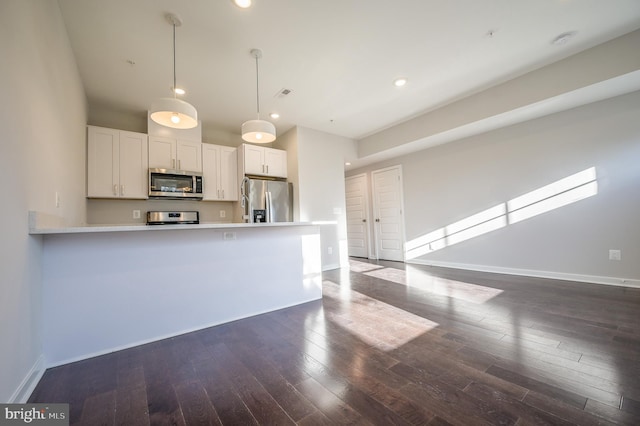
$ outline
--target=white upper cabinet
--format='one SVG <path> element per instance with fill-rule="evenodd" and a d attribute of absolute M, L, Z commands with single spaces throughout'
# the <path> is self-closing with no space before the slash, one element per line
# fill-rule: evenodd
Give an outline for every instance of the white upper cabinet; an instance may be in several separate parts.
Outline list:
<path fill-rule="evenodd" d="M 287 177 L 287 155 L 286 151 L 271 148 L 252 145 L 244 144 L 240 147 L 242 158 L 243 174 L 263 176 L 267 176 L 285 178 Z"/>
<path fill-rule="evenodd" d="M 221 147 L 220 162 L 220 184 L 222 199 L 232 201 L 237 201 L 239 197 L 239 192 L 237 168 L 237 149 L 229 147 Z"/>
<path fill-rule="evenodd" d="M 265 148 L 265 160 L 266 172 L 268 176 L 287 178 L 287 155 L 286 151 L 282 150 L 275 149 L 269 148 Z"/>
<path fill-rule="evenodd" d="M 146 134 L 124 131 L 93 126 L 88 126 L 87 161 L 87 197 L 94 198 L 119 198 L 142 199 L 148 198 L 148 180 L 147 173 L 148 169 L 147 138 Z"/>
<path fill-rule="evenodd" d="M 237 161 L 237 149 L 231 147 L 221 146 L 204 143 L 202 147 L 203 184 L 204 188 L 203 195 L 203 200 L 216 201 L 238 201 Z"/>
<path fill-rule="evenodd" d="M 177 140 L 176 153 L 176 157 L 179 170 L 202 172 L 202 166 L 201 149 L 202 144 L 199 142 L 186 141 L 182 140 Z"/>
<path fill-rule="evenodd" d="M 154 136 L 149 136 L 149 168 L 155 168 L 174 169 L 198 172 L 202 172 L 202 143 L 195 141 L 190 141 Z"/>
<path fill-rule="evenodd" d="M 262 175 L 265 174 L 264 159 L 264 147 L 260 147 L 252 145 L 248 145 L 244 144 L 242 147 L 244 158 L 244 174 Z"/>

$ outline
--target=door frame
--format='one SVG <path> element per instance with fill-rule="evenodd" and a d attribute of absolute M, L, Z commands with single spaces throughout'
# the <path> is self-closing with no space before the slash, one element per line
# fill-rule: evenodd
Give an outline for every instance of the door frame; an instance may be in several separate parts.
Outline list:
<path fill-rule="evenodd" d="M 404 197 L 403 173 L 402 164 L 396 165 L 370 171 L 371 191 L 373 202 L 371 208 L 374 217 L 375 216 L 377 203 L 375 190 L 374 185 L 375 187 L 374 173 L 383 172 L 395 169 L 397 169 L 399 173 L 399 189 L 401 230 L 400 234 L 401 240 L 402 263 L 406 261 L 406 253 L 405 249 L 406 241 L 406 235 Z M 379 236 L 378 227 L 374 223 L 373 228 L 373 237 L 374 241 L 373 248 L 374 250 L 373 255 L 374 255 L 373 259 L 380 260 L 379 251 Z"/>
<path fill-rule="evenodd" d="M 360 178 L 360 177 L 364 178 L 365 187 L 364 196 L 364 207 L 365 211 L 364 212 L 366 223 L 365 229 L 366 247 L 366 259 L 377 259 L 371 255 L 373 253 L 371 244 L 372 240 L 371 223 L 370 219 L 372 206 L 370 201 L 371 191 L 371 186 L 369 180 L 369 176 L 367 172 L 351 176 L 345 177 L 345 190 L 346 188 L 346 181 L 350 179 Z M 347 252 L 348 250 L 348 242 L 347 240 Z"/>

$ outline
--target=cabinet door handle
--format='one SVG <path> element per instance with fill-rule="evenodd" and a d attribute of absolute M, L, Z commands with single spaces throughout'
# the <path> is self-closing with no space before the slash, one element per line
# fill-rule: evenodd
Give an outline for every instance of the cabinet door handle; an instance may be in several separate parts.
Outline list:
<path fill-rule="evenodd" d="M 362 219 L 362 222 L 365 223 L 366 223 L 366 219 Z"/>
<path fill-rule="evenodd" d="M 175 165 L 176 161 L 175 159 L 172 159 L 172 169 L 175 169 Z"/>
<path fill-rule="evenodd" d="M 218 188 L 217 193 L 217 198 L 220 198 L 220 191 Z"/>
<path fill-rule="evenodd" d="M 377 222 L 380 222 L 380 219 L 378 218 L 374 220 Z"/>
<path fill-rule="evenodd" d="M 125 194 L 125 185 L 121 185 L 121 195 L 124 196 Z"/>
<path fill-rule="evenodd" d="M 181 160 L 178 160 L 178 168 L 180 171 L 181 167 Z"/>
<path fill-rule="evenodd" d="M 266 171 L 268 175 L 269 173 L 269 166 L 267 163 L 266 167 Z"/>
<path fill-rule="evenodd" d="M 224 188 L 222 191 L 222 199 L 225 199 Z"/>
<path fill-rule="evenodd" d="M 113 186 L 113 195 L 116 196 L 118 195 L 118 186 L 119 185 L 115 184 Z"/>

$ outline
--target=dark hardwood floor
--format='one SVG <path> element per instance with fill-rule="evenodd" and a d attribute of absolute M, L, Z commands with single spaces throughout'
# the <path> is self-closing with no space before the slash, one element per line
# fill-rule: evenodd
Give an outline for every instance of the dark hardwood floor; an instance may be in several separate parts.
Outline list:
<path fill-rule="evenodd" d="M 71 424 L 102 425 L 188 424 L 263 425 L 396 424 L 465 425 L 640 425 L 640 289 L 635 289 L 463 271 L 352 259 L 351 269 L 324 272 L 323 300 L 223 325 L 47 370 L 29 402 L 69 402 Z"/>

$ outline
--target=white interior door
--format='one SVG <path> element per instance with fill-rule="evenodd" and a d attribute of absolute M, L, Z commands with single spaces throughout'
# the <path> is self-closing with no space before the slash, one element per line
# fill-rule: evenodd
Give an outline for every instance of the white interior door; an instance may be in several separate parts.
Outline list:
<path fill-rule="evenodd" d="M 402 188 L 402 178 L 400 165 L 371 172 L 372 173 L 374 213 L 375 245 L 378 259 L 404 261 L 404 238 Z"/>
<path fill-rule="evenodd" d="M 346 206 L 347 220 L 347 229 L 348 251 L 349 256 L 369 258 L 368 225 L 368 213 L 369 209 L 368 196 L 367 176 L 363 174 L 345 179 Z"/>

